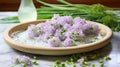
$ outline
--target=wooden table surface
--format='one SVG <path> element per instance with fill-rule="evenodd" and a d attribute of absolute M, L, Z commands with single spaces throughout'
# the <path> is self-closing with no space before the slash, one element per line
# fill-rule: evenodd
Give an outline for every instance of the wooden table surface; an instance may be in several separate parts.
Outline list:
<path fill-rule="evenodd" d="M 0 24 L 0 67 L 11 67 L 12 63 L 11 65 L 11 58 L 15 56 L 22 55 L 30 56 L 30 57 L 34 56 L 38 56 L 39 58 L 38 63 L 39 61 L 39 65 L 37 66 L 32 66 L 35 67 L 52 67 L 49 65 L 53 64 L 56 59 L 62 60 L 63 61 L 69 58 L 71 56 L 52 56 L 38 55 L 30 54 L 18 51 L 14 49 L 13 49 L 4 41 L 3 36 L 5 29 L 15 24 Z M 97 51 L 100 53 L 101 53 L 109 56 L 113 59 L 111 60 L 106 63 L 105 62 L 105 67 L 120 67 L 120 32 L 114 32 L 114 34 L 110 43 L 100 49 L 96 50 Z M 96 65 L 98 61 L 99 60 L 95 60 L 93 61 L 89 61 L 95 63 Z M 7 16 L 11 14 L 12 13 L 8 13 Z M 78 63 L 77 66 L 78 67 L 80 67 Z M 2 17 L 1 13 L 0 16 L 1 17 Z M 14 13 L 15 15 L 17 14 L 15 13 Z M 20 67 L 19 65 L 18 67 Z M 99 67 L 98 65 L 97 67 Z"/>

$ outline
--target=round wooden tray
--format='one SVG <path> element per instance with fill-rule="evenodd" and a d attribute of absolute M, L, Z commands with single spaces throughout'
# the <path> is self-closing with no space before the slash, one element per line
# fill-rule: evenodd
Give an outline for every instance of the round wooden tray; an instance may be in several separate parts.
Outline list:
<path fill-rule="evenodd" d="M 21 51 L 29 53 L 37 54 L 48 55 L 65 55 L 77 53 L 86 52 L 94 50 L 100 48 L 104 46 L 108 43 L 110 42 L 112 36 L 112 32 L 110 28 L 102 24 L 90 21 L 86 21 L 89 23 L 95 23 L 99 26 L 100 30 L 104 35 L 105 36 L 101 39 L 95 42 L 87 44 L 79 45 L 80 46 L 65 47 L 45 47 L 37 46 L 30 44 L 23 44 L 18 42 L 14 40 L 10 37 L 11 33 L 15 32 L 16 31 L 28 29 L 26 28 L 31 24 L 37 24 L 46 20 L 36 20 L 38 21 L 33 21 L 24 23 L 20 23 L 9 28 L 5 31 L 4 35 L 4 39 L 8 44 L 9 45 L 13 48 L 18 50 Z"/>

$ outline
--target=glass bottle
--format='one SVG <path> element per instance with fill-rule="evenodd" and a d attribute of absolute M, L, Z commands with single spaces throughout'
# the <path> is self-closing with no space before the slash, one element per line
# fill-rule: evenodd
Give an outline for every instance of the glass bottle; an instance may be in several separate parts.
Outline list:
<path fill-rule="evenodd" d="M 33 0 L 21 0 L 21 2 L 20 6 L 18 10 L 18 16 L 19 20 L 21 23 L 24 22 L 33 21 L 37 19 L 37 14 L 36 9 L 34 5 Z"/>

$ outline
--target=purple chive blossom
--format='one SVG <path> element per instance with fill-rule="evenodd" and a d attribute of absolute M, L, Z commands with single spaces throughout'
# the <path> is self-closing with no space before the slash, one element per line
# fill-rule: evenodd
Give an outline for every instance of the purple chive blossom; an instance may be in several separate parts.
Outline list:
<path fill-rule="evenodd" d="M 43 40 L 41 41 L 47 42 L 50 38 L 54 37 L 53 36 L 47 33 L 43 33 L 45 34 L 39 35 L 38 40 Z"/>
<path fill-rule="evenodd" d="M 59 24 L 57 24 L 57 20 L 51 20 L 50 23 L 50 25 L 54 27 L 56 29 L 60 28 L 59 27 Z"/>
<path fill-rule="evenodd" d="M 54 15 L 51 20 L 44 21 L 46 22 L 44 23 L 40 23 L 36 25 L 30 25 L 27 30 L 28 34 L 28 36 L 32 38 L 33 37 L 37 37 L 38 39 L 39 40 L 40 40 L 47 43 L 52 47 L 59 47 L 61 42 L 65 42 L 63 44 L 63 46 L 69 46 L 76 45 L 72 42 L 77 41 L 81 41 L 85 40 L 87 35 L 97 35 L 99 31 L 99 29 L 97 25 L 95 24 L 86 23 L 86 20 L 79 17 L 73 18 L 70 16 L 59 16 L 59 14 L 54 14 Z"/>
<path fill-rule="evenodd" d="M 36 25 L 31 25 L 27 27 L 29 28 L 27 30 L 28 34 L 28 37 L 33 38 L 31 37 L 36 37 L 40 34 L 36 33 Z"/>
<path fill-rule="evenodd" d="M 39 35 L 44 33 L 43 29 L 44 23 L 40 23 L 42 24 L 37 24 L 36 27 L 37 30 L 36 31 L 37 34 Z"/>
<path fill-rule="evenodd" d="M 82 28 L 84 33 L 86 34 L 84 35 L 97 35 L 99 31 L 99 29 L 97 25 L 95 24 L 88 23 L 82 26 L 84 27 Z"/>
<path fill-rule="evenodd" d="M 84 40 L 84 35 L 82 31 L 77 32 L 79 31 L 72 31 L 70 34 L 72 35 L 70 37 L 74 40 L 80 40 L 78 41 Z"/>
<path fill-rule="evenodd" d="M 48 40 L 48 45 L 49 43 L 50 47 L 59 47 L 61 44 L 61 42 L 59 38 L 55 37 L 52 38 Z"/>
<path fill-rule="evenodd" d="M 66 38 L 64 42 L 63 41 L 63 46 L 66 47 L 75 46 L 74 40 L 69 38 L 70 37 Z"/>
<path fill-rule="evenodd" d="M 73 20 L 71 16 L 63 16 L 57 19 L 58 20 L 57 24 L 58 23 L 62 25 L 67 24 L 65 23 L 72 24 L 73 24 Z"/>
<path fill-rule="evenodd" d="M 63 28 L 64 24 L 71 24 L 69 25 L 73 24 L 73 21 L 71 16 L 62 16 L 57 19 L 57 25 L 58 23 L 60 27 L 61 24 Z"/>
<path fill-rule="evenodd" d="M 57 23 L 58 29 L 63 28 L 63 27 L 66 22 L 63 20 L 59 20 L 61 19 L 57 20 L 56 25 Z"/>
<path fill-rule="evenodd" d="M 68 29 L 72 26 L 71 25 L 66 23 L 67 24 L 64 24 L 63 28 Z"/>
<path fill-rule="evenodd" d="M 63 17 L 68 24 L 73 24 L 73 18 L 70 16 L 63 16 Z"/>
<path fill-rule="evenodd" d="M 12 57 L 13 63 L 15 64 L 19 64 L 23 63 L 28 66 L 32 66 L 32 62 L 30 58 L 26 56 L 14 56 L 16 57 Z"/>
<path fill-rule="evenodd" d="M 36 27 L 40 27 L 43 28 L 45 24 L 46 23 L 42 22 L 38 24 L 37 23 Z"/>
<path fill-rule="evenodd" d="M 42 35 L 39 35 L 38 40 L 40 40 L 44 41 L 44 34 L 40 34 Z"/>
<path fill-rule="evenodd" d="M 44 25 L 44 32 L 51 35 L 55 35 L 54 34 L 56 30 L 55 27 L 50 25 L 46 25 L 45 27 Z"/>
<path fill-rule="evenodd" d="M 55 20 L 61 16 L 58 14 L 54 14 L 52 18 L 52 20 Z"/>
<path fill-rule="evenodd" d="M 65 36 L 70 38 L 74 40 L 79 40 L 80 41 L 84 40 L 85 36 L 81 30 L 77 31 L 78 30 L 73 30 L 66 32 Z"/>
<path fill-rule="evenodd" d="M 12 62 L 12 63 L 17 64 L 20 62 L 18 60 L 19 56 L 16 56 L 11 58 Z"/>
<path fill-rule="evenodd" d="M 74 30 L 78 31 L 82 29 L 82 24 L 80 23 L 75 23 L 77 24 L 73 24 L 70 29 L 70 30 Z"/>
<path fill-rule="evenodd" d="M 86 22 L 85 19 L 79 18 L 81 17 L 77 17 L 75 18 L 74 18 L 73 22 L 75 23 L 73 24 L 80 23 L 83 25 L 87 23 Z"/>
<path fill-rule="evenodd" d="M 65 32 L 68 30 L 64 28 L 60 29 L 57 29 L 54 36 L 57 37 L 62 41 L 64 41 L 66 37 L 65 34 Z"/>

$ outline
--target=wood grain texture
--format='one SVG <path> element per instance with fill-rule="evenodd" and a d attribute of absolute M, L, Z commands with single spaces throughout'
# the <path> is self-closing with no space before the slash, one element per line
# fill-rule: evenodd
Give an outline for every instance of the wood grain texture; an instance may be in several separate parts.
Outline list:
<path fill-rule="evenodd" d="M 100 3 L 106 6 L 113 7 L 120 7 L 120 0 L 65 0 L 72 3 L 75 3 L 80 4 L 78 3 L 87 4 L 91 4 Z M 0 11 L 17 11 L 19 7 L 20 3 L 21 0 L 9 0 L 11 1 L 5 0 L 0 0 Z M 43 1 L 51 3 L 60 3 L 55 0 L 43 0 Z M 36 7 L 40 7 L 42 4 L 37 3 L 36 0 L 34 0 L 34 2 L 36 6 Z"/>

